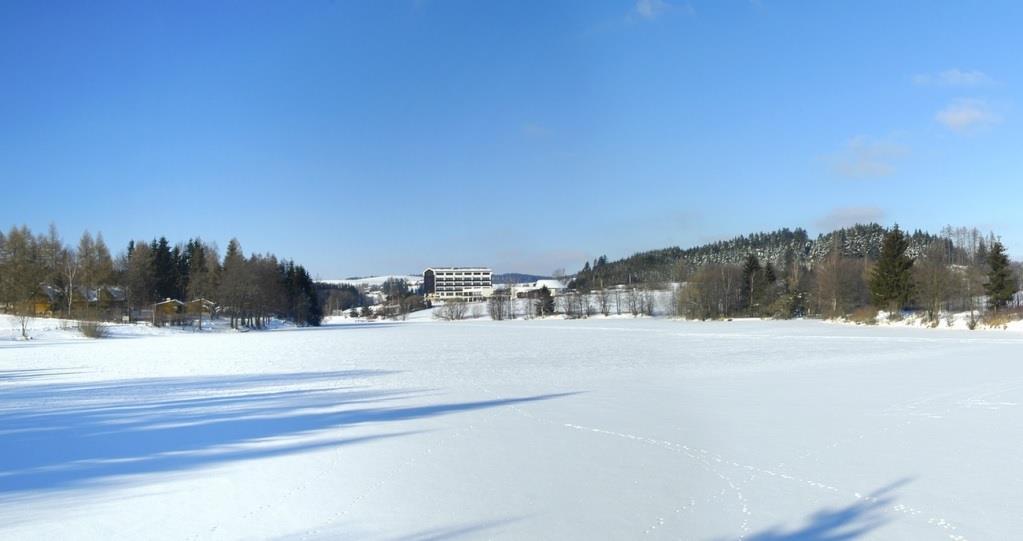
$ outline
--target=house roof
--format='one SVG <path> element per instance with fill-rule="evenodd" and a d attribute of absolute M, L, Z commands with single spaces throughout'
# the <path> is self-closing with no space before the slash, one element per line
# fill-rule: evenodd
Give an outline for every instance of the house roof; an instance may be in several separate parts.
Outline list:
<path fill-rule="evenodd" d="M 101 289 L 105 290 L 113 300 L 118 301 L 122 301 L 126 300 L 126 293 L 125 288 L 118 286 L 109 286 L 101 288 Z"/>
<path fill-rule="evenodd" d="M 57 288 L 53 286 L 44 284 L 40 286 L 40 293 L 48 298 L 51 303 L 57 302 L 61 296 L 62 292 Z"/>
<path fill-rule="evenodd" d="M 98 299 L 98 290 L 84 286 L 75 286 L 75 291 L 80 297 L 84 299 L 88 302 L 96 302 Z"/>
<path fill-rule="evenodd" d="M 186 304 L 179 300 L 175 299 L 168 298 L 163 301 L 157 302 L 152 305 L 154 306 L 158 306 L 168 304 L 173 304 L 182 305 Z"/>
<path fill-rule="evenodd" d="M 200 303 L 204 305 L 216 306 L 215 302 L 205 298 L 201 298 L 197 299 L 193 299 L 187 302 L 187 304 L 191 304 Z"/>
<path fill-rule="evenodd" d="M 463 272 L 467 271 L 476 272 L 493 272 L 489 267 L 456 267 L 452 266 L 450 267 L 429 267 L 424 270 L 424 274 L 427 271 L 459 271 Z"/>
<path fill-rule="evenodd" d="M 81 298 L 91 303 L 99 301 L 101 294 L 106 293 L 113 301 L 125 301 L 127 297 L 125 288 L 120 286 L 101 286 L 97 288 L 89 288 L 85 286 L 75 287 L 75 293 Z"/>

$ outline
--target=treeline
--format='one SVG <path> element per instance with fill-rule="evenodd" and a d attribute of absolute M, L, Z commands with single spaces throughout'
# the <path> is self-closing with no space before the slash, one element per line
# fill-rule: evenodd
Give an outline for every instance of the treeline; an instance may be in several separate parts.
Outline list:
<path fill-rule="evenodd" d="M 941 315 L 959 311 L 988 311 L 996 318 L 1008 308 L 1018 308 L 1017 292 L 1020 279 L 1020 268 L 1011 264 L 1002 244 L 992 236 L 968 235 L 978 241 L 959 244 L 954 236 L 936 238 L 916 255 L 910 254 L 911 240 L 896 225 L 882 240 L 876 256 L 848 257 L 837 242 L 819 262 L 808 267 L 793 261 L 778 267 L 770 261 L 763 262 L 754 254 L 748 254 L 742 265 L 710 264 L 702 266 L 685 278 L 685 286 L 677 290 L 677 312 L 693 318 L 764 317 L 788 318 L 805 316 L 832 317 L 850 316 L 868 321 L 874 318 L 879 309 L 897 315 L 905 310 L 921 310 L 935 325 Z"/>
<path fill-rule="evenodd" d="M 753 254 L 762 262 L 770 262 L 777 267 L 786 267 L 797 264 L 805 268 L 811 267 L 827 258 L 835 248 L 842 257 L 876 259 L 884 237 L 889 231 L 879 224 L 873 223 L 840 229 L 811 239 L 804 229 L 782 229 L 772 232 L 751 234 L 686 249 L 675 247 L 643 252 L 612 262 L 605 255 L 587 263 L 575 276 L 569 287 L 582 290 L 600 289 L 615 285 L 635 285 L 682 282 L 699 269 L 710 266 L 742 266 L 748 255 Z M 928 246 L 943 237 L 917 230 L 908 236 L 909 253 L 915 257 Z"/>
<path fill-rule="evenodd" d="M 272 316 L 287 319 L 303 325 L 318 325 L 322 319 L 322 305 L 316 288 L 308 272 L 290 260 L 280 260 L 272 254 L 253 254 L 245 256 L 238 241 L 232 238 L 222 260 L 215 246 L 198 238 L 173 246 L 163 237 L 148 242 L 132 241 L 116 258 L 112 256 L 101 234 L 84 233 L 76 246 L 65 246 L 55 227 L 51 225 L 46 234 L 34 235 L 28 227 L 12 227 L 6 234 L 0 231 L 0 308 L 23 316 L 36 315 L 40 305 L 48 302 L 56 308 L 53 314 L 73 318 L 109 318 L 138 313 L 158 301 L 170 298 L 180 300 L 208 299 L 219 305 L 232 326 L 263 327 Z"/>
<path fill-rule="evenodd" d="M 372 315 L 393 319 L 406 320 L 409 313 L 427 308 L 421 285 L 419 289 L 413 289 L 406 280 L 390 276 L 381 286 L 380 290 L 384 297 L 384 301 L 377 312 L 371 312 Z"/>
<path fill-rule="evenodd" d="M 321 299 L 325 314 L 338 315 L 353 308 L 362 307 L 368 304 L 366 297 L 360 289 L 350 284 L 337 284 L 317 282 L 316 286 L 319 298 Z"/>
<path fill-rule="evenodd" d="M 870 320 L 879 308 L 896 314 L 903 310 L 922 310 L 932 322 L 944 313 L 989 310 L 995 318 L 1007 308 L 1019 308 L 1016 293 L 1021 279 L 1020 267 L 1010 262 L 996 236 L 971 228 L 944 227 L 938 236 L 917 230 L 908 235 L 896 226 L 890 230 L 873 223 L 842 229 L 810 239 L 802 229 L 755 234 L 685 250 L 674 248 L 645 252 L 611 263 L 603 256 L 585 264 L 570 283 L 571 290 L 601 299 L 621 291 L 674 291 L 669 314 L 701 319 L 740 317 L 837 317 L 850 316 Z M 895 279 L 888 270 L 895 260 L 902 265 Z M 898 293 L 882 294 L 878 290 L 886 288 Z M 890 281 L 879 282 L 878 273 Z"/>

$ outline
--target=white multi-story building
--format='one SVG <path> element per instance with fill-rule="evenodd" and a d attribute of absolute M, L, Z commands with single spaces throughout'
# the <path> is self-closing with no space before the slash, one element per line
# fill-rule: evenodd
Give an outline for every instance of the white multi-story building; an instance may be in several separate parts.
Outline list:
<path fill-rule="evenodd" d="M 423 287 L 427 299 L 443 301 L 448 300 L 480 300 L 490 297 L 493 293 L 492 273 L 491 269 L 483 267 L 437 267 L 426 269 L 423 274 Z"/>

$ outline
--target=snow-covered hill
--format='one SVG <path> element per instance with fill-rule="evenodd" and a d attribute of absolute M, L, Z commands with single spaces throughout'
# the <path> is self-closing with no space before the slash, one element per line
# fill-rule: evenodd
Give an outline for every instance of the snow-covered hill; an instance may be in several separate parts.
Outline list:
<path fill-rule="evenodd" d="M 338 285 L 347 284 L 359 287 L 361 286 L 376 287 L 380 286 L 389 279 L 397 279 L 404 280 L 411 286 L 418 286 L 422 281 L 422 275 L 385 275 L 381 276 L 375 276 L 355 278 L 337 279 L 322 279 L 316 281 L 321 283 Z"/>

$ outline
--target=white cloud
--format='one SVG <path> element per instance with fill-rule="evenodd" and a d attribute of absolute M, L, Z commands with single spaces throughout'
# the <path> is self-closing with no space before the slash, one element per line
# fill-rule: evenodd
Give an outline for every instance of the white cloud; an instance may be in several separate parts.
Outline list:
<path fill-rule="evenodd" d="M 636 13 L 642 17 L 648 19 L 654 19 L 668 8 L 668 4 L 663 0 L 637 0 L 634 8 Z"/>
<path fill-rule="evenodd" d="M 696 11 L 690 3 L 672 3 L 666 0 L 636 0 L 633 10 L 628 19 L 632 19 L 632 15 L 637 15 L 641 18 L 647 20 L 653 20 L 666 13 L 670 12 L 681 12 L 688 15 L 693 15 Z"/>
<path fill-rule="evenodd" d="M 954 86 L 978 86 L 991 83 L 992 79 L 982 71 L 976 70 L 966 71 L 954 68 L 936 73 L 924 74 L 916 74 L 913 79 L 916 84 L 923 85 Z"/>
<path fill-rule="evenodd" d="M 896 162 L 908 153 L 908 148 L 889 139 L 876 140 L 861 136 L 850 138 L 839 152 L 829 157 L 830 162 L 834 171 L 844 176 L 852 178 L 872 178 L 890 175 L 894 172 Z"/>
<path fill-rule="evenodd" d="M 974 99 L 958 99 L 936 113 L 935 119 L 947 128 L 958 133 L 970 133 L 982 128 L 999 123 L 1001 119 L 984 100 Z"/>
<path fill-rule="evenodd" d="M 834 209 L 814 222 L 819 230 L 826 232 L 859 224 L 865 224 L 873 222 L 881 223 L 885 217 L 885 212 L 881 208 L 869 206 L 864 206 L 860 207 L 842 207 Z"/>

